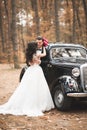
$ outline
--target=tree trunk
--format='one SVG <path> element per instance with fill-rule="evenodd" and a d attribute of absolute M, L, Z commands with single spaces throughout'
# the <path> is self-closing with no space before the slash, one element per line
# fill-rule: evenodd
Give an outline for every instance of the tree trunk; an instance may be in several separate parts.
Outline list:
<path fill-rule="evenodd" d="M 32 9 L 34 10 L 35 14 L 34 21 L 35 25 L 35 29 L 36 35 L 35 33 L 36 36 L 40 35 L 40 24 L 38 12 L 38 0 L 31 0 Z"/>
<path fill-rule="evenodd" d="M 75 13 L 76 7 L 75 6 L 75 2 L 76 1 L 72 0 L 72 4 L 73 12 L 73 19 L 72 32 L 72 42 L 75 43 L 76 35 L 76 20 L 75 17 L 76 19 L 75 15 L 76 17 Z"/>
<path fill-rule="evenodd" d="M 5 0 L 4 1 L 5 12 L 6 14 L 6 18 L 7 30 L 6 35 L 7 33 L 7 38 L 6 43 L 7 47 L 6 50 L 7 48 L 8 57 L 8 61 L 10 64 L 11 60 L 11 40 L 10 27 L 10 23 L 9 14 L 8 7 L 9 1 Z"/>
<path fill-rule="evenodd" d="M 85 16 L 85 20 L 86 22 L 85 21 L 86 25 L 85 23 L 86 28 L 85 26 L 86 30 L 86 42 L 87 40 L 87 2 L 84 0 L 83 0 L 83 4 Z"/>
<path fill-rule="evenodd" d="M 37 36 L 40 35 L 40 24 L 38 12 L 38 5 L 37 0 L 35 0 L 34 3 L 35 16 L 36 28 L 36 32 Z"/>
<path fill-rule="evenodd" d="M 16 0 L 11 0 L 12 10 L 12 36 L 13 50 L 13 54 L 14 58 L 13 56 L 14 64 L 14 68 L 19 68 L 18 55 L 18 49 L 17 38 L 16 25 Z"/>
<path fill-rule="evenodd" d="M 2 12 L 2 5 L 1 7 L 2 1 L 0 1 L 0 30 L 2 43 L 2 52 L 4 52 L 5 51 L 4 46 L 5 42 L 3 29 L 3 22 L 2 17 L 3 19 Z"/>
<path fill-rule="evenodd" d="M 59 23 L 59 19 L 58 10 L 59 6 L 58 3 L 59 5 L 58 0 L 54 0 L 54 4 L 55 14 L 54 13 L 55 17 L 55 22 L 54 20 L 55 29 L 56 41 L 59 42 L 60 40 L 60 32 Z"/>
<path fill-rule="evenodd" d="M 79 33 L 78 31 L 79 35 L 79 38 L 78 41 L 79 39 L 78 43 L 80 40 L 80 43 L 83 43 L 82 31 L 82 27 L 80 18 L 79 5 L 79 0 L 78 3 L 76 5 L 76 13 L 78 25 Z"/>

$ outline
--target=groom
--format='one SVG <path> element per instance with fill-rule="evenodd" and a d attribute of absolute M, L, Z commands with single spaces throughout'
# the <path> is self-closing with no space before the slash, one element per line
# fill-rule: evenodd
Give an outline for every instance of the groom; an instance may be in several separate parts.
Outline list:
<path fill-rule="evenodd" d="M 40 36 L 39 35 L 36 39 L 37 45 L 38 43 L 38 47 L 37 52 L 39 50 L 42 54 L 44 49 L 46 50 L 46 46 L 48 45 L 48 40 Z M 40 66 L 41 66 L 44 72 L 45 72 L 46 65 L 44 61 L 44 58 L 47 56 L 41 58 L 41 62 Z"/>

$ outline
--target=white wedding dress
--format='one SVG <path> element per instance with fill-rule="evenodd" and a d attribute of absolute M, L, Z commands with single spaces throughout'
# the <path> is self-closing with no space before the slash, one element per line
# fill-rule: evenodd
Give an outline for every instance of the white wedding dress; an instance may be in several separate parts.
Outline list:
<path fill-rule="evenodd" d="M 29 67 L 28 68 L 25 73 L 19 85 L 8 101 L 8 102 L 2 105 L 0 105 L 0 114 L 6 114 L 19 115 L 36 116 L 42 116 L 43 114 L 43 112 L 51 110 L 53 107 L 54 109 L 54 104 L 51 96 L 50 91 L 48 87 L 48 85 L 44 76 L 42 69 L 39 65 L 35 64 Z"/>

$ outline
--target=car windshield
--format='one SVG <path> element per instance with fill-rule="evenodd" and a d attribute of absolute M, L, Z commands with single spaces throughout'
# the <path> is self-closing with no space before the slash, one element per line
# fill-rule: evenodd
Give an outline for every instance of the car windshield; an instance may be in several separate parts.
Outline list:
<path fill-rule="evenodd" d="M 59 48 L 56 47 L 51 49 L 51 54 L 50 52 L 51 56 L 52 59 L 57 59 L 61 57 L 66 58 L 80 58 L 81 59 L 86 58 L 86 50 L 82 48 L 78 48 L 70 47 L 71 48 L 64 47 L 66 48 L 62 47 L 57 47 Z"/>

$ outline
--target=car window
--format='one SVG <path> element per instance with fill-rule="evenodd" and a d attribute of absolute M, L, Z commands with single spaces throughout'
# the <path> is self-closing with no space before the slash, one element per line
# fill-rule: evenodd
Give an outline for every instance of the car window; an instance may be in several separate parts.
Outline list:
<path fill-rule="evenodd" d="M 54 59 L 61 57 L 69 57 L 69 55 L 66 50 L 65 48 L 52 48 L 51 51 L 51 58 L 55 58 Z"/>
<path fill-rule="evenodd" d="M 70 57 L 79 58 L 86 58 L 86 50 L 85 50 L 82 48 L 73 48 L 75 49 L 71 49 L 67 50 L 70 55 Z"/>
<path fill-rule="evenodd" d="M 78 48 L 70 47 L 71 48 L 65 47 L 66 48 L 62 47 L 54 47 L 56 48 L 52 48 L 50 52 L 51 56 L 51 58 L 56 59 L 57 59 L 61 57 L 68 58 L 73 58 L 71 57 L 76 58 L 86 58 L 86 50 L 82 48 Z"/>

